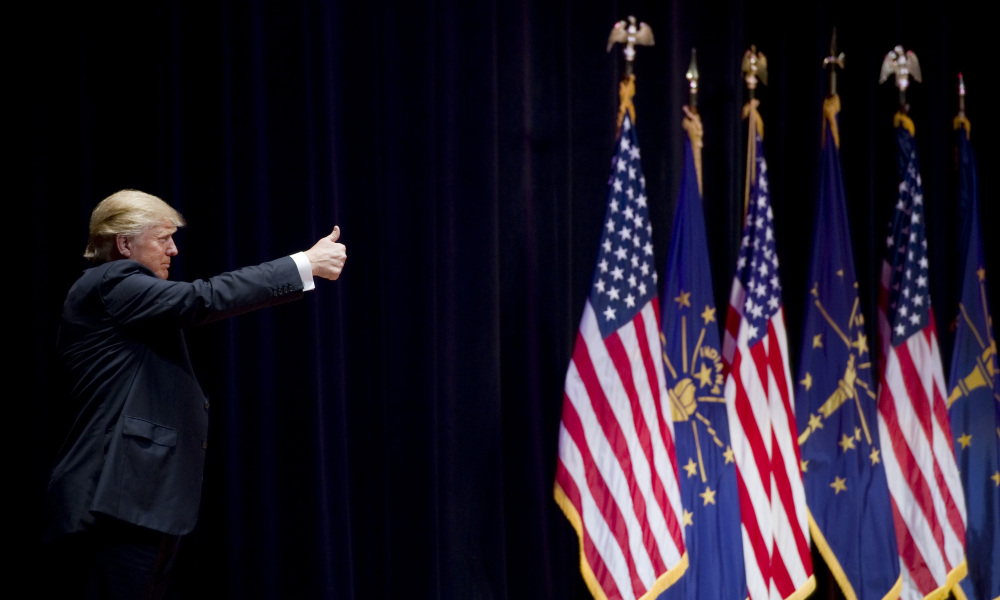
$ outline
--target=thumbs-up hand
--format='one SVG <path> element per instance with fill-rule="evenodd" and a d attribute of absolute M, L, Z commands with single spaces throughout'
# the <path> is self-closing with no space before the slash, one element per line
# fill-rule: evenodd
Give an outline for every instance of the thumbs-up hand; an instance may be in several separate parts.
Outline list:
<path fill-rule="evenodd" d="M 346 246 L 337 241 L 340 237 L 340 231 L 339 226 L 335 226 L 331 234 L 320 239 L 305 253 L 311 264 L 313 276 L 334 280 L 338 278 L 346 261 Z"/>

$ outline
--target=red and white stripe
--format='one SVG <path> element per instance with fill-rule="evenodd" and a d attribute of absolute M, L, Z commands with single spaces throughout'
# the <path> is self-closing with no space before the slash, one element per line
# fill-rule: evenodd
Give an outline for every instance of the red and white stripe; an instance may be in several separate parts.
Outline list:
<path fill-rule="evenodd" d="M 595 598 L 654 598 L 683 572 L 687 564 L 681 524 L 682 514 L 672 423 L 669 417 L 659 337 L 659 307 L 654 296 L 632 320 L 603 340 L 591 302 L 587 301 L 565 383 L 556 480 L 556 498 L 581 538 L 581 570 Z"/>
<path fill-rule="evenodd" d="M 779 309 L 768 322 L 767 333 L 751 346 L 748 342 L 747 322 L 743 318 L 745 291 L 738 277 L 733 282 L 724 338 L 724 359 L 728 368 L 725 393 L 733 453 L 737 469 L 737 478 L 742 524 L 741 528 L 748 593 L 750 600 L 777 600 L 802 597 L 814 590 L 805 494 L 800 471 L 800 454 L 798 448 L 783 309 Z"/>
<path fill-rule="evenodd" d="M 880 360 L 880 382 L 878 398 L 878 423 L 884 463 L 890 492 L 904 584 L 901 598 L 908 600 L 929 597 L 943 597 L 965 571 L 964 548 L 966 515 L 964 496 L 954 452 L 946 400 L 942 363 L 935 332 L 936 328 L 932 310 L 927 326 L 913 334 L 898 346 L 893 347 L 888 305 L 891 265 L 884 261 L 881 281 L 878 321 L 883 350 Z"/>

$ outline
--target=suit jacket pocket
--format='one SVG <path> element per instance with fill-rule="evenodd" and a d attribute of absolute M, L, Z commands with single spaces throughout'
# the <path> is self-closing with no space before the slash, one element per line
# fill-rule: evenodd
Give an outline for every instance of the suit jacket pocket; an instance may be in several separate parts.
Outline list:
<path fill-rule="evenodd" d="M 160 531 L 172 532 L 176 506 L 176 482 L 172 480 L 170 465 L 175 465 L 178 439 L 178 430 L 141 418 L 122 415 L 111 441 L 91 509 L 134 524 Z"/>
<path fill-rule="evenodd" d="M 175 429 L 154 423 L 153 422 L 135 417 L 123 416 L 123 427 L 122 431 L 123 435 L 135 438 L 135 442 L 141 445 L 145 442 L 151 445 L 161 446 L 171 448 L 177 445 L 177 433 Z"/>

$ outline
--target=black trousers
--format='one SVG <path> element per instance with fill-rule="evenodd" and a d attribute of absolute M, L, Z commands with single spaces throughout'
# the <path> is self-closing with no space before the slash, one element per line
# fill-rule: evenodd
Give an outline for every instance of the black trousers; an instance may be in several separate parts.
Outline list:
<path fill-rule="evenodd" d="M 42 573 L 47 573 L 41 587 L 47 591 L 44 597 L 93 600 L 160 600 L 166 597 L 171 572 L 174 565 L 181 538 L 150 530 L 109 518 L 104 518 L 88 531 L 64 536 L 49 543 L 44 554 Z"/>

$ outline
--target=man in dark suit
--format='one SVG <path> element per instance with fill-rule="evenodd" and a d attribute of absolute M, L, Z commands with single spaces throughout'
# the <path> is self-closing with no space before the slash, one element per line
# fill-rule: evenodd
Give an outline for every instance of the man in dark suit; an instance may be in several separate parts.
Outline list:
<path fill-rule="evenodd" d="M 57 355 L 68 384 L 67 406 L 73 423 L 57 455 L 48 490 L 50 547 L 61 572 L 58 584 L 75 597 L 161 598 L 181 536 L 192 531 L 197 519 L 207 443 L 209 405 L 194 375 L 182 329 L 293 300 L 314 287 L 313 276 L 337 280 L 346 259 L 346 248 L 338 242 L 339 227 L 306 252 L 189 283 L 167 281 L 171 259 L 179 253 L 171 235 L 185 222 L 179 213 L 157 197 L 127 189 L 104 199 L 92 213 L 86 257 L 99 264 L 85 271 L 66 296 L 57 344 Z"/>

